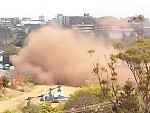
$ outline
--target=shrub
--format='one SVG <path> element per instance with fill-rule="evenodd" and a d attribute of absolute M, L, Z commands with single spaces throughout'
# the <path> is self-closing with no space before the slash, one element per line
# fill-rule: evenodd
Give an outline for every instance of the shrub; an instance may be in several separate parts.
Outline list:
<path fill-rule="evenodd" d="M 13 110 L 6 110 L 2 113 L 19 113 L 17 111 Z"/>
<path fill-rule="evenodd" d="M 21 108 L 22 113 L 57 113 L 61 112 L 62 109 L 58 108 L 60 107 L 60 105 L 56 107 L 52 107 L 51 104 L 52 103 L 44 103 L 42 104 L 29 106 L 25 106 L 22 110 Z"/>
<path fill-rule="evenodd" d="M 96 104 L 101 103 L 104 101 L 103 95 L 101 91 L 99 86 L 95 85 L 90 83 L 91 84 L 88 84 L 85 86 L 81 88 L 76 91 L 75 92 L 74 94 L 70 95 L 70 96 L 69 100 L 65 103 L 64 108 L 66 110 L 68 110 L 74 108 L 86 107 L 87 106 Z M 94 111 L 87 111 L 90 112 L 96 112 Z"/>

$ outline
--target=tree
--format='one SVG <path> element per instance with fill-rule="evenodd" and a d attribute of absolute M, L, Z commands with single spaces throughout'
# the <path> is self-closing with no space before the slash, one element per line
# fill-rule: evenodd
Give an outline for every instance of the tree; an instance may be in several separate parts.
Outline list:
<path fill-rule="evenodd" d="M 18 47 L 23 47 L 24 43 L 24 39 L 18 39 L 14 42 L 13 43 L 14 45 Z"/>
<path fill-rule="evenodd" d="M 135 37 L 139 38 L 145 36 L 145 33 L 143 27 L 143 23 L 145 19 L 143 15 L 137 15 L 132 17 L 131 16 L 130 20 L 127 21 L 130 22 L 131 22 L 134 30 L 133 29 L 133 33 L 132 31 L 130 35 L 135 38 Z"/>
<path fill-rule="evenodd" d="M 62 109 L 58 109 L 57 107 L 52 107 L 51 103 L 45 103 L 36 105 L 29 106 L 25 106 L 22 110 L 21 108 L 22 113 L 61 113 L 62 111 Z"/>
<path fill-rule="evenodd" d="M 136 34 L 135 38 L 136 37 L 137 38 L 132 45 L 125 48 L 116 47 L 116 49 L 123 50 L 116 56 L 120 59 L 124 61 L 128 68 L 132 73 L 135 79 L 135 81 L 137 85 L 138 89 L 140 93 L 141 99 L 143 100 L 144 106 L 144 113 L 148 113 L 149 112 L 150 100 L 150 65 L 150 57 L 149 59 L 150 51 L 150 41 L 148 38 L 147 40 L 144 33 L 143 26 L 144 17 L 143 15 L 139 15 L 134 17 L 128 22 L 132 22 L 136 23 L 136 26 L 134 30 L 134 34 Z"/>
<path fill-rule="evenodd" d="M 17 34 L 18 40 L 20 38 L 21 39 L 25 39 L 27 35 L 24 31 L 20 30 L 22 31 L 18 31 Z"/>
<path fill-rule="evenodd" d="M 127 84 L 122 88 L 121 88 L 116 84 L 117 78 L 116 66 L 117 60 L 117 55 L 110 54 L 110 62 L 108 64 L 108 69 L 99 65 L 101 64 L 98 62 L 94 63 L 93 73 L 95 74 L 98 79 L 100 88 L 103 95 L 104 99 L 112 103 L 113 105 L 112 110 L 117 113 L 121 113 L 119 112 L 126 113 L 137 113 L 136 111 L 139 107 L 139 103 L 138 98 L 136 103 L 132 98 L 128 104 L 125 100 L 129 100 L 129 98 L 130 96 L 130 99 L 133 95 L 137 98 L 136 93 L 135 95 L 132 93 L 136 90 L 133 90 L 130 83 L 130 87 L 128 90 L 129 84 Z M 118 43 L 113 47 L 118 48 L 118 49 L 121 53 L 124 46 Z M 129 96 L 125 96 L 127 91 L 131 90 L 131 92 Z M 128 108 L 129 104 L 133 107 L 132 109 Z M 123 90 L 125 93 L 118 93 Z"/>
<path fill-rule="evenodd" d="M 12 44 L 10 44 L 4 47 L 4 62 L 3 60 L 4 64 L 6 63 L 10 63 L 10 58 L 8 58 L 12 55 L 16 55 L 19 51 L 19 48 L 18 48 Z"/>
<path fill-rule="evenodd" d="M 120 92 L 120 94 L 118 98 L 118 100 L 122 101 L 121 102 L 121 106 L 124 106 L 125 108 L 126 109 L 130 112 L 135 113 L 139 113 L 140 111 L 140 102 L 139 104 L 140 100 L 139 102 L 139 96 L 137 92 L 133 86 L 133 84 L 129 79 L 127 82 L 126 80 L 126 84 L 122 87 L 122 92 Z"/>
<path fill-rule="evenodd" d="M 114 96 L 113 100 L 108 96 L 106 91 L 102 90 L 103 93 L 105 98 L 114 104 L 114 108 L 113 106 L 115 112 L 119 112 L 121 111 L 127 113 L 131 112 L 131 113 L 135 112 L 136 113 L 139 109 L 139 102 L 132 99 L 131 97 L 136 98 L 139 100 L 137 97 L 138 93 L 140 93 L 141 98 L 143 101 L 145 109 L 141 112 L 147 113 L 149 112 L 148 107 L 149 109 L 150 99 L 150 57 L 149 59 L 150 51 L 150 40 L 145 38 L 143 27 L 144 16 L 142 15 L 138 15 L 133 17 L 127 22 L 129 22 L 133 23 L 134 27 L 134 32 L 133 30 L 132 34 L 135 39 L 136 36 L 136 41 L 129 46 L 130 45 L 126 46 L 121 43 L 118 43 L 114 44 L 114 48 L 118 50 L 119 53 L 116 55 L 110 55 L 110 63 L 108 63 L 108 69 L 110 73 L 111 74 L 104 74 L 108 72 L 106 68 L 100 66 L 100 63 L 95 63 L 93 71 L 94 74 L 97 75 L 101 89 L 105 89 L 110 88 Z M 123 88 L 122 86 L 123 93 L 118 93 L 118 89 L 116 84 L 117 78 L 116 68 L 115 65 L 117 61 L 118 58 L 124 61 L 132 73 L 135 79 L 136 85 L 137 83 L 138 90 L 137 94 L 132 93 L 137 91 L 133 89 L 131 84 L 127 83 Z M 105 75 L 110 75 L 110 79 L 104 80 L 103 76 Z M 92 57 L 91 53 L 93 52 L 88 51 Z M 132 110 L 130 106 L 134 107 Z M 130 102 L 125 101 L 128 100 L 130 100 Z M 116 100 L 116 102 L 113 101 Z M 104 83 L 102 82 L 105 81 Z"/>
<path fill-rule="evenodd" d="M 128 68 L 132 73 L 135 79 L 135 81 L 137 85 L 138 89 L 140 93 L 140 95 L 144 103 L 145 109 L 144 108 L 144 113 L 148 113 L 149 112 L 148 107 L 149 109 L 150 99 L 150 67 L 149 69 L 150 63 L 150 57 L 149 59 L 150 51 L 150 41 L 149 39 L 141 38 L 140 39 L 136 39 L 138 40 L 134 43 L 136 44 L 131 46 L 132 47 L 127 47 L 123 52 L 119 52 L 117 56 L 120 59 L 124 61 Z"/>
<path fill-rule="evenodd" d="M 87 85 L 75 91 L 75 93 L 71 95 L 70 96 L 69 100 L 65 103 L 64 108 L 65 110 L 69 110 L 73 108 L 78 108 L 80 109 L 82 107 L 86 107 L 92 105 L 93 105 L 104 102 L 103 94 L 102 93 L 99 87 L 100 86 L 97 86 L 91 83 L 88 83 Z M 85 113 L 98 112 L 95 108 L 94 110 L 85 111 Z"/>
<path fill-rule="evenodd" d="M 27 34 L 23 31 L 18 31 L 17 34 L 17 39 L 13 42 L 11 43 L 14 45 L 18 47 L 21 47 L 21 49 L 24 45 L 24 43 L 26 39 Z"/>
<path fill-rule="evenodd" d="M 23 86 L 25 83 L 25 75 L 24 75 L 20 72 L 18 71 L 14 76 L 16 80 L 15 82 L 20 86 L 23 88 Z"/>
<path fill-rule="evenodd" d="M 17 113 L 17 111 L 13 110 L 6 110 L 2 113 Z"/>
<path fill-rule="evenodd" d="M 12 44 L 10 44 L 6 46 L 5 45 L 4 50 L 6 55 L 8 56 L 12 55 L 16 55 L 18 53 L 19 49 L 15 46 Z"/>
<path fill-rule="evenodd" d="M 9 79 L 8 77 L 4 76 L 2 78 L 2 84 L 5 91 L 5 87 L 6 89 L 8 87 Z"/>

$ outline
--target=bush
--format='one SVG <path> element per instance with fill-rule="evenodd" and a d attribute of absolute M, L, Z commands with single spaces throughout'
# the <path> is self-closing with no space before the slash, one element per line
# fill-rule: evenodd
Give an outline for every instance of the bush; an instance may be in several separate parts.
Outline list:
<path fill-rule="evenodd" d="M 17 111 L 13 110 L 6 110 L 2 113 L 19 113 Z"/>
<path fill-rule="evenodd" d="M 75 92 L 74 94 L 70 95 L 70 96 L 69 100 L 65 103 L 64 108 L 66 110 L 68 110 L 74 108 L 86 107 L 87 106 L 96 104 L 101 103 L 105 100 L 104 99 L 101 91 L 99 86 L 95 85 L 90 83 L 91 84 L 88 84 L 85 86 L 81 88 L 76 91 Z M 87 111 L 90 112 L 95 112 L 93 111 Z"/>
<path fill-rule="evenodd" d="M 19 89 L 20 92 L 25 92 L 25 89 Z"/>
<path fill-rule="evenodd" d="M 59 106 L 55 107 L 53 107 L 52 108 L 51 103 L 44 103 L 42 104 L 29 106 L 25 106 L 22 110 L 21 108 L 22 113 L 59 113 L 62 109 L 59 108 Z"/>
<path fill-rule="evenodd" d="M 41 105 L 34 105 L 30 106 L 25 106 L 22 110 L 21 109 L 22 113 L 40 113 L 41 107 Z"/>

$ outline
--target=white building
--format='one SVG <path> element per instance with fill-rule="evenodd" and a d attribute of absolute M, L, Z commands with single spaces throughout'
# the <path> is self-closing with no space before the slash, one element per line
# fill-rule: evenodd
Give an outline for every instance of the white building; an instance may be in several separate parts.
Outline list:
<path fill-rule="evenodd" d="M 94 29 L 94 25 L 92 24 L 76 24 L 78 25 L 73 25 L 72 28 L 74 30 L 85 33 L 93 33 Z"/>
<path fill-rule="evenodd" d="M 41 15 L 43 16 L 39 16 L 39 20 L 43 22 L 45 22 L 45 16 Z"/>
<path fill-rule="evenodd" d="M 19 22 L 19 18 L 17 17 L 13 18 L 0 18 L 0 25 L 4 27 L 10 27 L 17 24 Z"/>

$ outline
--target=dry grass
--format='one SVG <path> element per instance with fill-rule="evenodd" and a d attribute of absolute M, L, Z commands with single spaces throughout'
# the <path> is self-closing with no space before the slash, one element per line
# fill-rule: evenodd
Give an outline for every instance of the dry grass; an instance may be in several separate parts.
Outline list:
<path fill-rule="evenodd" d="M 51 87 L 57 87 L 55 86 L 51 86 L 41 85 L 37 85 L 32 91 L 25 93 L 26 92 L 21 92 L 9 89 L 7 89 L 7 94 L 11 95 L 11 97 L 13 97 L 8 100 L 0 101 L 0 112 L 2 112 L 7 109 L 16 109 L 19 104 L 21 105 L 25 105 L 26 103 L 25 99 L 30 96 L 36 97 L 37 96 L 41 94 L 46 94 L 48 93 L 48 89 Z M 62 88 L 62 92 L 64 95 L 68 95 L 73 93 L 76 89 L 77 88 L 64 86 Z M 37 103 L 40 101 L 37 99 L 33 99 L 34 104 L 35 103 Z M 55 94 L 55 91 L 54 92 Z"/>

